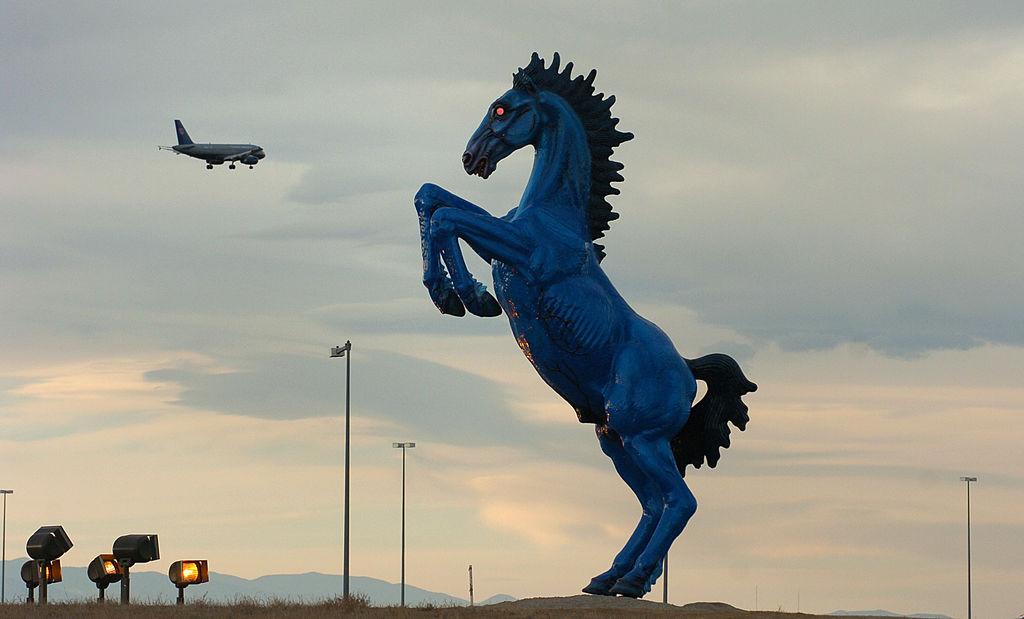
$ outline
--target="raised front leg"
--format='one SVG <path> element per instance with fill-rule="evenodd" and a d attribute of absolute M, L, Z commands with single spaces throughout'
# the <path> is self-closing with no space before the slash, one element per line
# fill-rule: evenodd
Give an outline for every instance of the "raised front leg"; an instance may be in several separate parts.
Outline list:
<path fill-rule="evenodd" d="M 485 210 L 433 184 L 428 183 L 423 185 L 416 195 L 414 201 L 419 221 L 423 267 L 423 282 L 428 291 L 431 299 L 441 312 L 461 317 L 466 313 L 453 284 L 441 264 L 440 248 L 434 246 L 430 235 L 431 218 L 436 210 L 443 207 L 460 209 L 480 214 L 488 214 Z"/>
<path fill-rule="evenodd" d="M 486 316 L 500 314 L 500 307 L 487 290 L 473 278 L 464 262 L 458 240 L 464 240 L 486 261 L 498 260 L 514 267 L 526 270 L 530 254 L 530 246 L 517 226 L 513 223 L 504 219 L 455 209 L 443 208 L 436 211 L 431 218 L 430 233 L 432 246 L 441 249 L 445 265 L 451 275 L 460 298 L 473 313 Z"/>

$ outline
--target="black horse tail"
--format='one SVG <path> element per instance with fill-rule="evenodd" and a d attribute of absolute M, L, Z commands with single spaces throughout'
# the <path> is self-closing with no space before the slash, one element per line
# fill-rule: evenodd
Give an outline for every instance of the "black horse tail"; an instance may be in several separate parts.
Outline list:
<path fill-rule="evenodd" d="M 717 353 L 694 359 L 684 359 L 697 380 L 703 380 L 707 385 L 707 392 L 699 402 L 692 407 L 688 421 L 683 428 L 670 442 L 680 473 L 685 476 L 685 468 L 688 464 L 700 469 L 705 460 L 710 468 L 715 468 L 721 456 L 720 449 L 730 447 L 730 422 L 743 432 L 749 419 L 747 406 L 741 400 L 741 395 L 756 391 L 757 385 L 747 379 L 735 360 L 728 355 Z"/>

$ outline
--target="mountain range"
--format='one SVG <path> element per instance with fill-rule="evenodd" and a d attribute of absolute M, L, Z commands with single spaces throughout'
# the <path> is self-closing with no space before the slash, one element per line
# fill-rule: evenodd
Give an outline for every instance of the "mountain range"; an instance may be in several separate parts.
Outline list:
<path fill-rule="evenodd" d="M 222 603 L 245 599 L 269 600 L 275 599 L 299 602 L 312 602 L 340 597 L 343 587 L 341 575 L 316 573 L 270 575 L 247 579 L 227 574 L 210 572 L 210 582 L 185 588 L 185 600 L 202 599 L 209 602 Z M 144 571 L 144 566 L 139 566 L 131 571 L 131 596 L 133 601 L 173 603 L 178 592 L 164 572 Z M 97 598 L 97 590 L 87 576 L 85 567 L 62 566 L 62 582 L 48 586 L 48 596 L 51 601 L 79 601 Z M 351 576 L 350 581 L 350 592 L 365 596 L 372 606 L 396 605 L 400 603 L 401 585 L 369 577 Z M 469 600 L 443 593 L 431 591 L 406 584 L 405 593 L 406 604 L 412 606 L 428 604 L 439 606 L 467 606 Z M 5 574 L 5 597 L 7 601 L 25 598 L 27 590 L 20 577 L 20 570 L 27 558 L 7 560 Z M 499 594 L 476 603 L 482 605 L 515 600 L 511 595 Z M 107 589 L 107 598 L 115 600 L 119 598 L 119 584 L 115 583 Z"/>
<path fill-rule="evenodd" d="M 927 613 L 906 614 L 902 614 L 880 609 L 870 610 L 854 611 L 838 610 L 831 613 L 829 615 L 840 616 L 863 617 L 895 617 L 917 619 L 953 619 L 947 615 Z"/>

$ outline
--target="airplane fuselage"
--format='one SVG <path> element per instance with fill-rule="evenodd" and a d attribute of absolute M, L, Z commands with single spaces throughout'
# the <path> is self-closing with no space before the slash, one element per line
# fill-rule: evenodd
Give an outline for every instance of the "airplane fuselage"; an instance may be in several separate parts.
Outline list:
<path fill-rule="evenodd" d="M 250 155 L 258 160 L 266 156 L 260 146 L 252 144 L 184 144 L 171 147 L 175 151 L 198 159 L 202 159 L 212 164 L 221 164 L 227 161 L 239 161 Z"/>

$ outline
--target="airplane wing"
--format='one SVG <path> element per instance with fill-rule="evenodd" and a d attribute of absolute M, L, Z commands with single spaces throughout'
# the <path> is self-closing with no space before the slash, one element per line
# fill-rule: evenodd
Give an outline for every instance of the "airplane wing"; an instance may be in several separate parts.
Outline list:
<path fill-rule="evenodd" d="M 238 161 L 245 157 L 250 155 L 256 152 L 260 148 L 253 148 L 228 156 L 224 157 L 224 161 Z"/>

